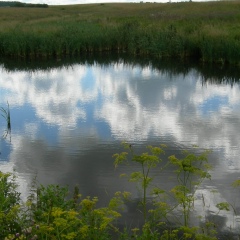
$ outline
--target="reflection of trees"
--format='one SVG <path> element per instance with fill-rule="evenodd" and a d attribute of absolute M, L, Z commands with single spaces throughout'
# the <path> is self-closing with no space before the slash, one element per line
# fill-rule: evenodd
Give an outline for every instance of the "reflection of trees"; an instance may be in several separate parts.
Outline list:
<path fill-rule="evenodd" d="M 224 68 L 218 65 L 217 66 L 209 65 L 199 65 L 197 68 L 198 71 L 201 72 L 202 77 L 202 81 L 205 85 L 205 83 L 222 84 L 229 84 L 231 85 L 239 83 L 240 79 L 239 69 L 236 67 L 228 66 L 224 67 Z"/>
<path fill-rule="evenodd" d="M 19 70 L 30 71 L 45 70 L 60 69 L 63 67 L 70 67 L 75 64 L 86 64 L 91 65 L 98 64 L 102 66 L 120 62 L 125 64 L 134 66 L 137 64 L 143 68 L 147 66 L 151 66 L 151 68 L 156 69 L 162 72 L 171 75 L 180 75 L 178 74 L 186 75 L 193 69 L 197 70 L 198 73 L 202 76 L 202 80 L 203 84 L 207 83 L 222 84 L 232 84 L 239 83 L 240 77 L 240 72 L 238 67 L 229 65 L 225 66 L 213 64 L 201 64 L 193 59 L 187 60 L 179 61 L 172 59 L 161 61 L 148 58 L 137 58 L 134 56 L 123 54 L 101 54 L 87 54 L 79 58 L 63 58 L 59 61 L 47 61 L 45 58 L 41 61 L 31 61 L 25 60 L 17 61 L 12 59 L 8 59 L 0 60 L 0 62 L 7 71 L 12 71 Z"/>

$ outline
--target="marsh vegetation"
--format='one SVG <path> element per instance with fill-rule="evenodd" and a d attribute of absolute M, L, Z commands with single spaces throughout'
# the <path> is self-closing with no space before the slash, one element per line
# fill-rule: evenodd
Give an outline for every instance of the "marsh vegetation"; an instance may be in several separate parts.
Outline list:
<path fill-rule="evenodd" d="M 229 1 L 225 2 L 203 2 L 199 3 L 189 2 L 167 4 L 159 3 L 130 3 L 90 4 L 67 6 L 50 6 L 46 9 L 0 8 L 0 56 L 19 58 L 60 58 L 64 56 L 80 56 L 84 53 L 113 51 L 120 52 L 127 52 L 133 55 L 150 56 L 155 58 L 172 57 L 184 58 L 193 57 L 204 62 L 211 62 L 239 64 L 240 58 L 239 22 L 240 16 L 240 3 L 236 1 Z"/>

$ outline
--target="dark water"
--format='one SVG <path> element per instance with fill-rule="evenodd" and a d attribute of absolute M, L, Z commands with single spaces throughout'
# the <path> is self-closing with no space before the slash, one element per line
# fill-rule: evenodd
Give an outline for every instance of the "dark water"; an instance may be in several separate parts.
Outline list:
<path fill-rule="evenodd" d="M 156 145 L 163 143 L 168 146 L 165 157 L 172 154 L 177 154 L 183 149 L 193 150 L 192 145 L 198 145 L 200 149 L 213 149 L 208 161 L 213 165 L 212 181 L 204 181 L 201 187 L 196 193 L 195 207 L 197 215 L 202 215 L 203 220 L 209 218 L 217 212 L 215 205 L 219 202 L 229 201 L 234 205 L 236 212 L 222 212 L 217 215 L 220 219 L 224 231 L 230 228 L 237 229 L 239 224 L 238 210 L 240 206 L 238 202 L 240 192 L 233 189 L 230 184 L 239 178 L 240 168 L 240 137 L 239 133 L 240 125 L 240 88 L 239 81 L 240 75 L 238 69 L 227 67 L 204 65 L 196 65 L 192 63 L 182 63 L 142 60 L 131 60 L 119 57 L 101 56 L 97 58 L 90 57 L 80 60 L 49 62 L 45 61 L 36 63 L 3 61 L 0 67 L 0 106 L 6 107 L 7 100 L 10 106 L 12 123 L 12 129 L 11 136 L 1 140 L 0 170 L 5 171 L 15 171 L 19 178 L 20 188 L 25 198 L 34 177 L 42 184 L 56 184 L 74 186 L 79 185 L 81 193 L 85 196 L 98 196 L 104 204 L 115 192 L 124 190 L 132 192 L 133 198 L 137 199 L 141 196 L 134 185 L 119 177 L 120 173 L 133 170 L 124 167 L 114 170 L 112 154 L 122 152 L 121 141 L 129 141 L 137 150 L 145 150 L 145 146 L 149 144 Z M 167 189 L 171 188 L 175 183 L 171 176 L 171 172 L 166 171 L 155 178 L 159 185 Z M 0 128 L 2 134 L 5 129 L 5 123 L 1 118 Z M 205 200 L 205 207 L 202 206 L 202 195 Z M 130 205 L 128 212 L 133 215 Z"/>

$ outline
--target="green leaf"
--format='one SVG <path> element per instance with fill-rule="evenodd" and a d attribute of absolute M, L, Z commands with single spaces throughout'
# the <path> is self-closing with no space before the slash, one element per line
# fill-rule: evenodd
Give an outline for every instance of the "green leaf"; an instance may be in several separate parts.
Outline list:
<path fill-rule="evenodd" d="M 234 187 L 239 187 L 240 185 L 240 179 L 236 180 L 232 183 L 233 188 Z"/>
<path fill-rule="evenodd" d="M 220 203 L 219 203 L 215 206 L 220 210 L 230 211 L 230 206 L 228 202 L 222 202 Z"/>

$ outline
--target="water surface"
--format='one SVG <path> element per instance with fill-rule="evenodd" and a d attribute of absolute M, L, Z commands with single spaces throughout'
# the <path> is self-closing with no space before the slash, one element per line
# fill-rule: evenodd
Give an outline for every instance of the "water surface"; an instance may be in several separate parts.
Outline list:
<path fill-rule="evenodd" d="M 141 197 L 134 185 L 119 177 L 119 173 L 132 171 L 126 167 L 114 170 L 112 154 L 122 152 L 121 142 L 126 141 L 132 144 L 137 150 L 145 150 L 145 146 L 149 144 L 156 145 L 163 143 L 168 146 L 164 160 L 167 161 L 167 155 L 176 154 L 183 149 L 194 150 L 191 145 L 198 145 L 200 149 L 212 149 L 213 153 L 209 157 L 209 161 L 213 166 L 211 181 L 205 181 L 196 195 L 200 197 L 196 204 L 196 211 L 207 219 L 215 210 L 214 205 L 219 202 L 231 201 L 238 210 L 239 192 L 232 189 L 231 183 L 239 178 L 240 135 L 238 133 L 240 126 L 240 97 L 239 74 L 231 69 L 217 67 L 157 62 L 132 62 L 120 58 L 107 61 L 94 59 L 63 64 L 58 62 L 50 63 L 42 63 L 34 67 L 27 63 L 22 65 L 13 67 L 10 63 L 1 63 L 0 68 L 1 75 L 0 82 L 0 106 L 5 106 L 9 102 L 11 112 L 12 126 L 11 136 L 1 140 L 0 167 L 2 171 L 15 171 L 19 178 L 20 188 L 25 198 L 35 176 L 39 183 L 66 185 L 73 187 L 77 184 L 80 188 L 80 192 L 85 196 L 98 196 L 104 204 L 116 191 L 121 190 L 131 191 L 136 199 Z M 238 227 L 238 214 L 222 213 L 224 229 Z M 175 183 L 170 172 L 166 172 L 156 178 L 160 186 L 170 189 Z M 206 208 L 202 212 L 201 195 L 206 197 Z M 6 127 L 4 122 L 1 118 L 0 130 L 2 134 Z"/>

